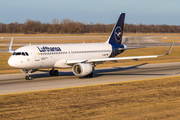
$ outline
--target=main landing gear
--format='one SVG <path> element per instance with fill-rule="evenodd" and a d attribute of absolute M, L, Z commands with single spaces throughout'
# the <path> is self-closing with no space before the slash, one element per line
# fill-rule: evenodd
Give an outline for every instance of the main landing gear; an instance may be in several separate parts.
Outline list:
<path fill-rule="evenodd" d="M 58 76 L 58 70 L 57 70 L 52 69 L 51 71 L 50 69 L 50 73 L 49 71 L 50 76 Z"/>

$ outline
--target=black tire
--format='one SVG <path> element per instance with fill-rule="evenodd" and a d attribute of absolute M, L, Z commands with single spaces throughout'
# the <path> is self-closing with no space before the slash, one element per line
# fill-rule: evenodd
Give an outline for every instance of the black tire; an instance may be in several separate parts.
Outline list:
<path fill-rule="evenodd" d="M 27 75 L 25 77 L 26 80 L 32 80 L 32 77 Z"/>
<path fill-rule="evenodd" d="M 28 80 L 28 76 L 25 76 L 25 79 Z"/>
<path fill-rule="evenodd" d="M 51 77 L 52 76 L 54 75 L 53 70 L 49 70 L 51 71 L 49 73 Z"/>
<path fill-rule="evenodd" d="M 55 76 L 58 76 L 58 70 L 55 70 L 54 73 Z"/>

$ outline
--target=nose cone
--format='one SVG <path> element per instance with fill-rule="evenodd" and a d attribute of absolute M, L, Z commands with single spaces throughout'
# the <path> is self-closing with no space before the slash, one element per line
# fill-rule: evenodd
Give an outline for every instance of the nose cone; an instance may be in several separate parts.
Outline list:
<path fill-rule="evenodd" d="M 9 66 L 16 68 L 16 62 L 15 61 L 11 56 L 8 61 Z"/>
<path fill-rule="evenodd" d="M 14 68 L 22 69 L 27 67 L 25 60 L 25 58 L 20 56 L 11 56 L 8 61 L 9 66 L 10 66 Z"/>

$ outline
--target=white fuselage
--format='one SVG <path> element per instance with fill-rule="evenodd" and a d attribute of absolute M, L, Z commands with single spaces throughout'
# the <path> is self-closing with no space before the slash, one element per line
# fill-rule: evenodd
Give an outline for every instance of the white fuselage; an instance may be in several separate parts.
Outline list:
<path fill-rule="evenodd" d="M 16 50 L 10 58 L 9 57 L 8 64 L 12 67 L 22 69 L 32 69 L 51 68 L 65 68 L 72 67 L 71 65 L 67 65 L 66 62 L 68 60 L 80 60 L 84 59 L 85 60 L 90 59 L 103 58 L 107 58 L 111 55 L 112 51 L 112 47 L 110 44 L 106 43 L 83 43 L 81 44 L 58 44 L 30 45 L 22 47 Z"/>

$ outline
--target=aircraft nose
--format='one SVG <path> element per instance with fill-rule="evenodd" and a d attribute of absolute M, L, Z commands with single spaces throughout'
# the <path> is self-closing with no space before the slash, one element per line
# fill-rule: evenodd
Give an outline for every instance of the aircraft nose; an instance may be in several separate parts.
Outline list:
<path fill-rule="evenodd" d="M 10 57 L 8 61 L 9 66 L 14 67 L 15 65 L 15 64 L 12 58 Z"/>
<path fill-rule="evenodd" d="M 8 61 L 9 66 L 14 67 L 12 68 L 16 68 L 17 67 L 17 63 L 15 61 L 11 56 Z"/>

